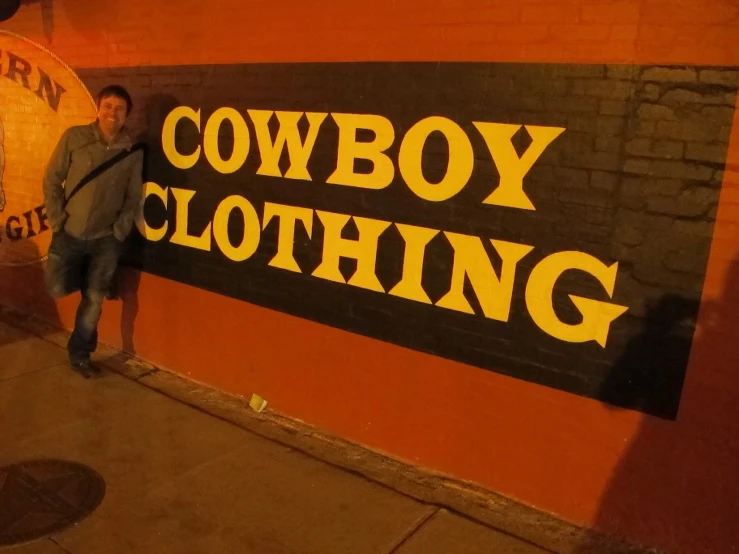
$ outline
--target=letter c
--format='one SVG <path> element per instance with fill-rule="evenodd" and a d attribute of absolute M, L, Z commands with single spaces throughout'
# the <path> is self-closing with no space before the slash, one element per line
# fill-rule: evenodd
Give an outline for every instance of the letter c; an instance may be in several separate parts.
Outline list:
<path fill-rule="evenodd" d="M 179 106 L 171 111 L 167 116 L 164 122 L 162 130 L 162 145 L 164 153 L 171 164 L 175 167 L 181 169 L 188 169 L 194 166 L 197 162 L 199 158 L 201 150 L 200 144 L 193 154 L 185 155 L 178 152 L 175 145 L 175 132 L 177 124 L 181 119 L 187 118 L 194 122 L 199 132 L 201 128 L 200 108 L 196 111 L 187 106 Z"/>

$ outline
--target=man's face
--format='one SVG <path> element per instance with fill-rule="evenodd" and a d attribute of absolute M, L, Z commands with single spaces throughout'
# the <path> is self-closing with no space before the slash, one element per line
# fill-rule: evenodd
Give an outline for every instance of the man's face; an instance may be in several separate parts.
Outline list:
<path fill-rule="evenodd" d="M 114 96 L 109 96 L 101 99 L 97 113 L 99 124 L 104 133 L 109 136 L 116 136 L 123 126 L 127 118 L 127 104 L 125 100 Z"/>

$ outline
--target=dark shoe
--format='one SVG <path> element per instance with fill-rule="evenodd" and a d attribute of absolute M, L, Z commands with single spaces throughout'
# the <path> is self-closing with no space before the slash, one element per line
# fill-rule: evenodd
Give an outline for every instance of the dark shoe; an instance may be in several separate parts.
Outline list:
<path fill-rule="evenodd" d="M 88 359 L 86 360 L 70 360 L 70 365 L 72 370 L 82 375 L 84 378 L 89 379 L 98 377 L 102 374 L 101 370 Z"/>

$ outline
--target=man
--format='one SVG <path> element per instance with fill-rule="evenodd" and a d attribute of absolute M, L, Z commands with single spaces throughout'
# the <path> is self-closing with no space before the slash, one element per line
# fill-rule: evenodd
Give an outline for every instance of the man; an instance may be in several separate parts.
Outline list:
<path fill-rule="evenodd" d="M 97 346 L 97 327 L 102 311 L 103 299 L 109 294 L 121 252 L 123 242 L 131 230 L 142 196 L 143 152 L 135 151 L 91 180 L 70 197 L 77 185 L 93 170 L 122 151 L 131 149 L 133 143 L 124 125 L 132 109 L 132 99 L 122 86 L 112 85 L 103 89 L 97 96 L 97 120 L 91 124 L 72 127 L 64 132 L 47 166 L 43 186 L 47 214 L 53 235 L 49 250 L 46 283 L 49 294 L 57 299 L 80 289 L 82 296 L 77 310 L 74 329 L 68 344 L 69 361 L 73 369 L 87 378 L 97 376 L 101 371 L 89 361 Z"/>

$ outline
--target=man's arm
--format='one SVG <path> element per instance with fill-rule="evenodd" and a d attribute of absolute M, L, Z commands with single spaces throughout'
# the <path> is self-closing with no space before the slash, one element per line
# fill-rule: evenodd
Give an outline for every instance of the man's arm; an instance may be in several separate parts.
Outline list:
<path fill-rule="evenodd" d="M 116 239 L 123 242 L 131 231 L 134 222 L 140 208 L 140 204 L 143 192 L 143 182 L 142 178 L 143 166 L 143 152 L 140 151 L 133 154 L 134 160 L 132 171 L 126 191 L 122 208 L 114 225 L 114 234 Z"/>
<path fill-rule="evenodd" d="M 63 206 L 64 198 L 64 191 L 62 184 L 66 179 L 69 170 L 70 158 L 68 145 L 69 143 L 69 130 L 66 130 L 60 139 L 47 165 L 43 182 L 43 190 L 46 208 L 46 212 L 52 232 L 57 232 L 61 230 L 67 217 Z"/>

